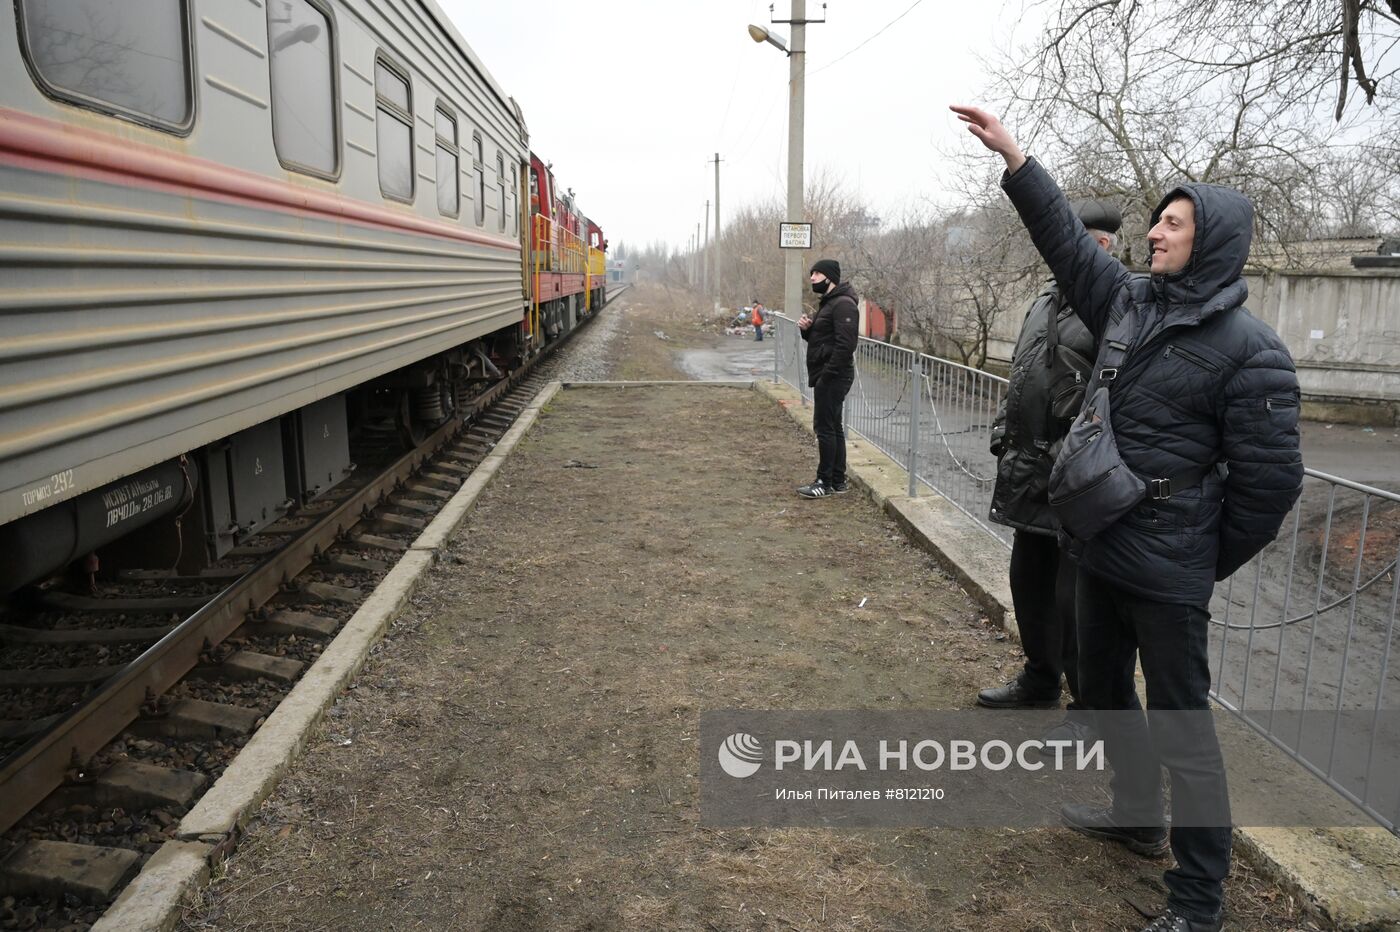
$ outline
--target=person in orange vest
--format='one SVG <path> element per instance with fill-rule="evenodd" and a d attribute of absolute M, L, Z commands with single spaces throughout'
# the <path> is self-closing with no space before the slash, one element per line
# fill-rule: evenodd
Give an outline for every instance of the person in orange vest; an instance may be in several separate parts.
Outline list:
<path fill-rule="evenodd" d="M 752 311 L 751 322 L 755 330 L 755 340 L 760 343 L 763 339 L 763 327 L 765 320 L 764 306 L 760 302 L 755 302 Z"/>

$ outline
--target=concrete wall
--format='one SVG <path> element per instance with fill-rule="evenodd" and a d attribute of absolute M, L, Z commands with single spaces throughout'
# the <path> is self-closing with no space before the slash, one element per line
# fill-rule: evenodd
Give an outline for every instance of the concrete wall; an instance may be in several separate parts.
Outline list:
<path fill-rule="evenodd" d="M 1400 270 L 1341 270 L 1318 272 L 1288 272 L 1246 276 L 1250 290 L 1248 306 L 1255 315 L 1275 328 L 1294 355 L 1305 400 L 1323 404 L 1344 403 L 1390 411 L 1391 419 L 1400 411 Z"/>

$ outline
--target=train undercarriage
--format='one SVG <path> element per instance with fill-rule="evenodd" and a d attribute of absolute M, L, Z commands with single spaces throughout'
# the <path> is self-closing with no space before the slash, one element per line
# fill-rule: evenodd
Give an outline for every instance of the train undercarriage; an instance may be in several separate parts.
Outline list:
<path fill-rule="evenodd" d="M 0 594 L 13 593 L 63 571 L 94 578 L 123 569 L 161 567 L 183 576 L 196 575 L 275 521 L 298 514 L 355 474 L 364 460 L 387 459 L 415 446 L 445 421 L 468 409 L 476 397 L 568 335 L 588 314 L 583 294 L 541 304 L 537 339 L 530 334 L 528 320 L 411 364 L 349 390 L 315 402 L 1 527 L 0 550 L 16 556 L 0 566 Z M 602 288 L 593 293 L 601 303 Z"/>

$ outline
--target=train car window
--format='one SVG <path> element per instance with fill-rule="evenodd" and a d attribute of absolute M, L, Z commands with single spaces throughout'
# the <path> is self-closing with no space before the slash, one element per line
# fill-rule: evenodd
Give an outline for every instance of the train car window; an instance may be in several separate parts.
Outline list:
<path fill-rule="evenodd" d="M 437 198 L 439 210 L 444 215 L 455 217 L 459 215 L 459 189 L 458 185 L 459 153 L 457 142 L 457 123 L 455 117 L 440 104 L 435 112 Z"/>
<path fill-rule="evenodd" d="M 61 3 L 41 0 L 18 0 L 18 19 L 25 58 L 39 86 L 50 96 L 136 122 L 180 133 L 190 130 L 194 116 L 189 15 L 187 0 L 124 0 L 119 4 L 106 0 L 67 0 Z"/>
<path fill-rule="evenodd" d="M 485 210 L 485 187 L 483 142 L 480 132 L 473 132 L 474 160 L 473 166 L 475 171 L 477 182 L 475 195 L 475 221 L 478 226 L 484 226 Z"/>
<path fill-rule="evenodd" d="M 272 98 L 273 141 L 279 158 L 287 168 L 333 179 L 339 171 L 339 145 L 335 80 L 336 72 L 331 18 L 327 12 L 309 0 L 272 0 L 267 4 L 268 37 Z"/>
<path fill-rule="evenodd" d="M 380 57 L 375 65 L 377 153 L 380 186 L 383 194 L 392 198 L 412 202 L 414 195 L 413 132 L 410 84 L 407 74 Z"/>
<path fill-rule="evenodd" d="M 503 156 L 498 153 L 496 162 L 497 178 L 499 193 L 499 230 L 503 232 L 507 229 L 507 181 L 505 171 L 505 164 Z"/>

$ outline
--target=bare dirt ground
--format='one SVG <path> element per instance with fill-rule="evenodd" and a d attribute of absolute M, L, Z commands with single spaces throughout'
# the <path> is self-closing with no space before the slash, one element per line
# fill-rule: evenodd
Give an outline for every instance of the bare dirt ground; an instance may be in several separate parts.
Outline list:
<path fill-rule="evenodd" d="M 977 688 L 1010 678 L 1020 653 L 884 516 L 858 494 L 807 503 L 791 493 L 811 473 L 813 442 L 758 394 L 736 388 L 667 388 L 570 390 L 558 397 L 488 490 L 460 539 L 331 714 L 298 766 L 254 819 L 238 850 L 183 921 L 182 929 L 552 929 L 725 930 L 734 929 L 1117 930 L 1146 924 L 1128 902 L 1159 907 L 1162 866 L 1059 829 L 924 831 L 712 830 L 699 827 L 696 741 L 701 711 L 725 708 L 969 708 Z M 722 344 L 705 315 L 672 293 L 635 291 L 607 354 L 615 378 L 677 379 L 676 350 Z M 1228 891 L 1232 930 L 1306 929 L 1293 901 L 1237 863 Z"/>

